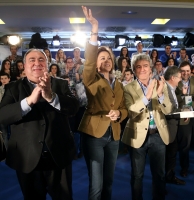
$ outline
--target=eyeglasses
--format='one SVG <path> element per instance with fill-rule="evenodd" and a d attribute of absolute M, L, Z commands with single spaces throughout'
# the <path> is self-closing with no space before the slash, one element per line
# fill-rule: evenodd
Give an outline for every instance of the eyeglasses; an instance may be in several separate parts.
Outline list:
<path fill-rule="evenodd" d="M 73 61 L 69 62 L 66 63 L 73 63 Z"/>

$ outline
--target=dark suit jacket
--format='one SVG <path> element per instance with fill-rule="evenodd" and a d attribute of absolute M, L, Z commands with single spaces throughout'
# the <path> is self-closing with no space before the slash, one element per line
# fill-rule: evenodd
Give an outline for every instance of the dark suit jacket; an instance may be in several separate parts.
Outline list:
<path fill-rule="evenodd" d="M 176 136 L 178 127 L 178 119 L 179 119 L 180 119 L 180 115 L 176 120 L 176 116 L 174 115 L 170 116 L 166 115 L 167 123 L 169 131 L 169 141 L 170 139 L 169 143 L 172 143 L 174 140 Z M 168 93 L 170 101 L 172 104 L 172 113 L 179 112 L 179 109 L 176 108 L 176 103 L 173 96 L 169 85 L 167 84 Z"/>
<path fill-rule="evenodd" d="M 56 109 L 43 99 L 36 104 L 32 106 L 32 110 L 26 115 L 22 117 L 22 114 L 20 102 L 31 94 L 32 90 L 28 81 L 26 78 L 25 78 L 9 84 L 6 87 L 4 96 L 0 105 L 0 123 L 5 124 L 11 124 L 11 136 L 8 145 L 6 163 L 12 168 L 27 173 L 31 172 L 37 165 L 41 155 L 44 141 L 56 164 L 61 168 L 63 168 L 72 161 L 69 155 L 69 150 L 73 147 L 70 143 L 70 131 L 68 119 L 68 115 L 73 115 L 77 112 L 79 103 L 69 90 L 67 81 L 55 78 L 51 78 L 52 90 L 58 95 L 61 108 L 60 111 Z"/>

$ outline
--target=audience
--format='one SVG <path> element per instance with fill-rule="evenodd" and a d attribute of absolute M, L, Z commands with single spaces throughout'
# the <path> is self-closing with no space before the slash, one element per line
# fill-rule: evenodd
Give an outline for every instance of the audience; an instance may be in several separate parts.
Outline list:
<path fill-rule="evenodd" d="M 49 68 L 49 74 L 54 77 L 60 77 L 61 75 L 59 67 L 57 64 L 51 64 Z"/>
<path fill-rule="evenodd" d="M 61 73 L 61 75 L 65 75 L 65 70 L 66 66 L 65 61 L 66 63 L 66 57 L 65 52 L 61 49 L 59 49 L 56 54 L 56 62 L 58 65 L 60 69 Z"/>

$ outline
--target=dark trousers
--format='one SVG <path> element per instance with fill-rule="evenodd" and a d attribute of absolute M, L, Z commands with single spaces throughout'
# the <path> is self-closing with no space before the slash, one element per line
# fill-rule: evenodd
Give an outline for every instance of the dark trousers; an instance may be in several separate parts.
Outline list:
<path fill-rule="evenodd" d="M 131 178 L 132 200 L 142 200 L 143 198 L 142 194 L 143 192 L 143 187 L 142 183 L 143 179 L 146 160 L 146 155 L 148 154 L 149 156 L 151 173 L 152 173 L 153 200 L 161 200 L 165 199 L 165 151 L 166 147 L 158 133 L 154 133 L 156 134 L 148 134 L 145 141 L 141 147 L 139 148 L 134 148 L 132 147 L 130 148 L 131 164 L 132 169 Z"/>
<path fill-rule="evenodd" d="M 117 155 L 118 153 L 119 141 L 114 141 L 112 137 L 112 133 L 111 132 L 109 127 L 107 131 L 102 138 L 96 138 L 86 134 L 83 134 L 83 150 L 86 163 L 88 169 L 89 181 L 89 195 L 88 199 L 91 200 L 111 200 L 112 186 Z"/>
<path fill-rule="evenodd" d="M 56 166 L 54 162 L 50 156 L 46 157 L 41 157 L 40 161 L 37 167 L 33 171 L 29 173 L 25 173 L 18 171 L 16 171 L 16 172 L 18 179 L 24 198 L 24 200 L 46 200 L 46 197 L 47 193 L 51 196 L 52 200 L 72 200 L 72 166 L 71 164 L 65 168 L 64 169 L 60 169 Z M 47 165 L 47 167 L 44 166 Z"/>
<path fill-rule="evenodd" d="M 175 140 L 171 143 L 170 142 L 167 146 L 166 144 L 166 160 L 165 164 L 166 172 L 166 180 L 170 180 L 174 178 L 175 174 L 174 170 L 176 165 L 176 158 L 178 147 L 177 139 L 175 136 Z"/>
<path fill-rule="evenodd" d="M 192 135 L 192 133 L 194 126 L 194 119 L 192 118 L 190 118 L 190 120 L 189 124 L 185 125 L 179 125 L 178 130 L 177 137 L 178 141 L 178 145 L 179 155 L 180 165 L 182 169 L 187 170 L 189 167 L 189 152 Z"/>

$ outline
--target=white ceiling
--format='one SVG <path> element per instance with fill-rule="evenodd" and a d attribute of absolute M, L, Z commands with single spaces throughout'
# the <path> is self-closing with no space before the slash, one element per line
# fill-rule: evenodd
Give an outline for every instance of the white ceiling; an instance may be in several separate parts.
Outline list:
<path fill-rule="evenodd" d="M 194 32 L 194 21 L 193 17 L 194 1 L 186 1 L 182 2 L 177 0 L 167 2 L 166 0 L 160 1 L 149 1 L 111 0 L 107 1 L 99 0 L 84 0 L 77 1 L 75 0 L 57 0 L 54 2 L 50 0 L 31 0 L 30 2 L 26 0 L 0 0 L 0 18 L 7 24 L 3 25 L 0 25 L 0 36 L 7 34 L 17 33 L 18 34 L 25 39 L 29 39 L 37 30 L 41 31 L 42 38 L 51 38 L 57 34 L 62 38 L 68 38 L 78 30 L 86 32 L 88 34 L 90 33 L 91 27 L 89 23 L 77 25 L 70 25 L 68 17 L 82 17 L 84 16 L 82 12 L 81 5 L 86 5 L 93 10 L 93 15 L 99 20 L 99 36 L 113 37 L 117 34 L 124 34 L 133 37 L 136 35 L 146 35 L 152 38 L 152 35 L 157 33 L 169 36 L 173 35 L 180 38 L 183 38 L 186 32 Z M 171 20 L 165 25 L 151 25 L 151 22 L 156 18 L 170 18 Z M 137 14 L 121 14 L 128 11 L 133 11 Z M 119 32 L 117 32 L 122 26 L 126 30 Z"/>

